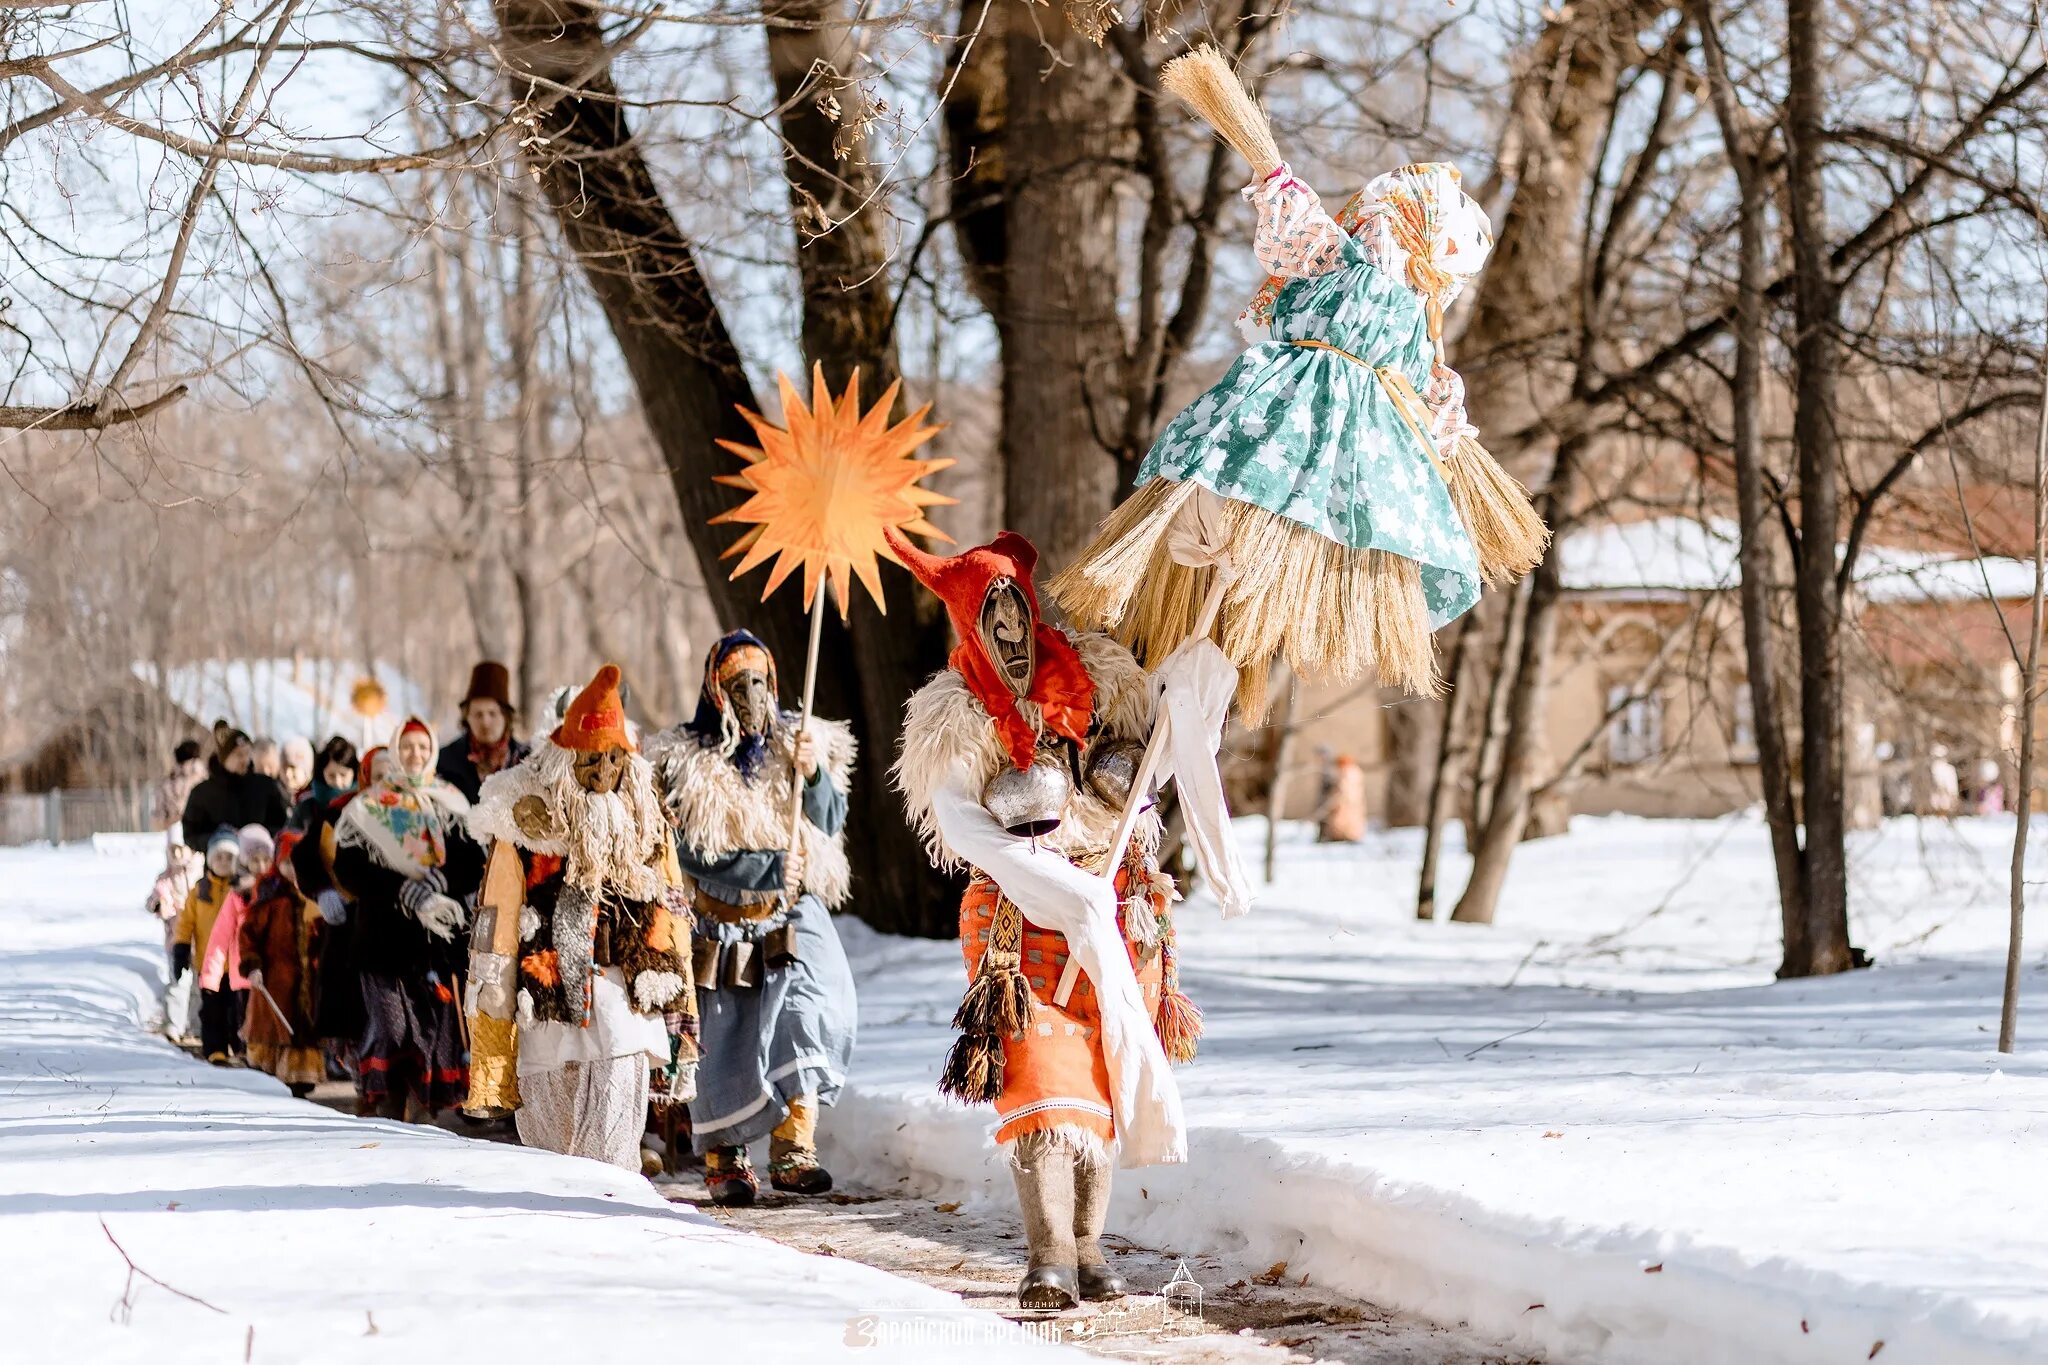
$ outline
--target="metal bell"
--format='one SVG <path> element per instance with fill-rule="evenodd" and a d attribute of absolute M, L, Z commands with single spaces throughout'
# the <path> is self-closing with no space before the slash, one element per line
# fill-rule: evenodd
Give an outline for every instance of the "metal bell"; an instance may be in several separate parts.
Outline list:
<path fill-rule="evenodd" d="M 1144 755 L 1144 745 L 1134 740 L 1110 739 L 1097 744 L 1085 761 L 1085 782 L 1088 789 L 1103 804 L 1113 809 L 1121 809 L 1127 802 Z"/>
<path fill-rule="evenodd" d="M 1029 769 L 1006 768 L 989 781 L 982 794 L 983 807 L 1012 835 L 1036 838 L 1050 833 L 1059 826 L 1074 789 L 1072 776 L 1055 754 L 1041 754 Z"/>

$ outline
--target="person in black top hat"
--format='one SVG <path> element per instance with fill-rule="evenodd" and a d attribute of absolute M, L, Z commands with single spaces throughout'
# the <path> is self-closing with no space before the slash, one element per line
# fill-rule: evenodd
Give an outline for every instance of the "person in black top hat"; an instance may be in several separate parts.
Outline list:
<path fill-rule="evenodd" d="M 512 737 L 517 713 L 509 698 L 509 672 L 503 663 L 487 659 L 474 665 L 464 698 L 460 704 L 461 732 L 438 752 L 437 775 L 461 791 L 469 801 L 476 802 L 484 778 L 520 762 L 527 755 L 527 746 Z"/>

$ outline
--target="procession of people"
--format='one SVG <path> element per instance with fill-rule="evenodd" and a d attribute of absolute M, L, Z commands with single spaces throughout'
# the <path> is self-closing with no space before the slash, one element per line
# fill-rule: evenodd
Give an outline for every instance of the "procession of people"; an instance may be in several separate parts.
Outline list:
<path fill-rule="evenodd" d="M 819 1136 L 855 1065 L 856 982 L 833 920 L 859 893 L 844 844 L 857 745 L 848 724 L 810 712 L 827 581 L 845 618 L 851 578 L 877 593 L 876 555 L 902 566 L 941 602 L 957 640 L 944 667 L 909 697 L 890 777 L 940 876 L 965 880 L 957 927 L 967 980 L 936 1086 L 954 1101 L 992 1106 L 1029 1249 L 1018 1305 L 1054 1312 L 1126 1292 L 1101 1247 L 1116 1168 L 1186 1161 L 1186 1124 L 1172 1066 L 1194 1058 L 1203 1016 L 1180 987 L 1174 880 L 1162 863 L 1159 794 L 1170 778 L 1182 833 L 1224 918 L 1250 906 L 1215 763 L 1226 713 L 1262 714 L 1267 670 L 1283 652 L 1308 677 L 1362 674 L 1419 692 L 1435 686 L 1429 632 L 1532 563 L 1546 533 L 1465 420 L 1463 381 L 1443 363 L 1441 310 L 1487 254 L 1487 223 L 1448 165 L 1408 166 L 1373 181 L 1336 216 L 1268 150 L 1240 147 L 1255 162 L 1256 256 L 1272 275 L 1247 314 L 1265 337 L 1164 430 L 1130 498 L 1049 588 L 1069 625 L 1042 613 L 1034 545 L 1011 531 L 951 556 L 920 549 L 905 533 L 943 538 L 921 509 L 948 499 L 913 486 L 944 462 L 909 458 L 936 428 L 887 421 L 893 388 L 860 420 L 857 382 L 835 397 L 817 371 L 810 410 L 784 377 L 785 429 L 746 413 L 762 444 L 726 482 L 756 495 L 718 520 L 748 522 L 740 574 L 780 553 L 769 591 L 800 562 L 813 633 L 800 708 L 785 708 L 776 657 L 757 634 L 733 629 L 709 648 L 694 713 L 666 730 L 634 724 L 616 664 L 558 692 L 523 742 L 507 668 L 489 659 L 473 667 L 446 745 L 427 718 L 408 715 L 380 748 L 256 740 L 222 720 L 204 773 L 183 745 L 158 801 L 184 821 L 150 905 L 165 918 L 174 974 L 195 986 L 167 1008 L 213 1064 L 257 1066 L 304 1094 L 326 1075 L 353 1078 L 357 1113 L 426 1122 L 451 1109 L 533 1146 L 653 1174 L 697 1157 L 713 1204 L 748 1205 L 761 1196 L 756 1147 L 773 1191 L 811 1197 L 833 1188 Z M 1219 67 L 1179 92 L 1229 127 L 1259 120 L 1234 75 Z M 864 478 L 873 496 L 838 500 Z"/>
<path fill-rule="evenodd" d="M 505 1124 L 523 1143 L 648 1171 L 699 1157 L 718 1203 L 750 1203 L 760 1189 L 748 1147 L 766 1139 L 768 1182 L 781 1191 L 815 1195 L 832 1187 L 816 1148 L 820 1112 L 834 1104 L 853 1060 L 855 984 L 830 916 L 847 902 L 853 884 L 843 841 L 855 743 L 846 724 L 782 709 L 773 657 L 756 637 L 738 630 L 713 646 L 695 715 L 646 739 L 626 717 L 619 668 L 608 663 L 523 743 L 504 664 L 480 661 L 456 709 L 461 731 L 444 746 L 427 718 L 406 716 L 386 743 L 361 753 L 342 735 L 320 745 L 264 742 L 223 720 L 203 761 L 196 742 L 181 743 L 157 799 L 158 819 L 173 832 L 148 907 L 163 919 L 171 975 L 166 1030 L 216 1065 L 264 1069 L 304 1096 L 324 1081 L 351 1081 L 357 1114 L 426 1122 L 455 1111 L 473 1125 Z M 293 788 L 258 765 L 263 753 L 299 750 Z"/>

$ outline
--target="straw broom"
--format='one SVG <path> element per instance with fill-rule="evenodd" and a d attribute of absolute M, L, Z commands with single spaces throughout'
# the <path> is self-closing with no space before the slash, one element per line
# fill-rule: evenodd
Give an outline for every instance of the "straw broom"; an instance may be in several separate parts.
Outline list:
<path fill-rule="evenodd" d="M 1508 585 L 1535 567 L 1543 558 L 1551 532 L 1534 509 L 1528 492 L 1473 436 L 1461 433 L 1445 444 L 1444 457 L 1447 489 L 1474 544 L 1481 576 L 1495 587 Z"/>
<path fill-rule="evenodd" d="M 1256 175 L 1263 178 L 1283 164 L 1267 118 L 1220 51 L 1214 45 L 1204 45 L 1165 64 L 1160 73 L 1161 86 L 1190 106 L 1222 139 L 1248 161 Z"/>

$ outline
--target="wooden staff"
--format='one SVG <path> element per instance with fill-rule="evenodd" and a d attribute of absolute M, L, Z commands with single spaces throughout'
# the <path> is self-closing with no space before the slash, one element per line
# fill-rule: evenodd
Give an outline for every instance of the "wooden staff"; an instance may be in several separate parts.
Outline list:
<path fill-rule="evenodd" d="M 826 597 L 826 585 L 820 582 L 812 603 L 806 666 L 802 691 L 799 723 L 792 741 L 792 779 L 790 799 L 791 810 L 786 844 L 784 893 L 787 900 L 793 903 L 798 891 L 793 875 L 795 869 L 797 844 L 803 818 L 803 792 L 806 777 L 795 759 L 795 744 L 805 731 L 812 713 Z"/>

